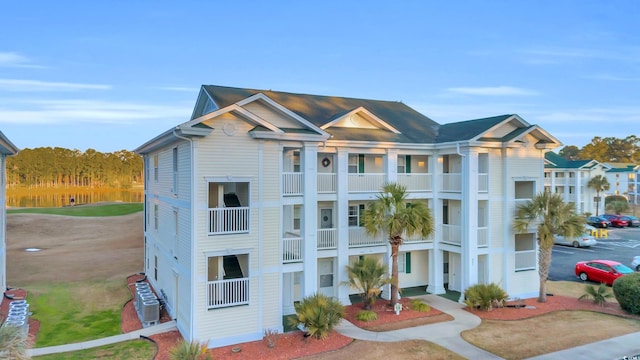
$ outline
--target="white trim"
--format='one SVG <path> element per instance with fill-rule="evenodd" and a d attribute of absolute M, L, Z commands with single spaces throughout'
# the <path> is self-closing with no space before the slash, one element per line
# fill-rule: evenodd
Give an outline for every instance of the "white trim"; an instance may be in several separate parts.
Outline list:
<path fill-rule="evenodd" d="M 341 116 L 320 127 L 324 130 L 330 127 L 334 124 L 354 114 L 363 113 L 368 120 L 372 120 L 378 123 L 388 130 L 396 134 L 401 134 L 401 132 L 396 129 L 392 126 L 375 115 L 362 106 L 361 106 Z"/>

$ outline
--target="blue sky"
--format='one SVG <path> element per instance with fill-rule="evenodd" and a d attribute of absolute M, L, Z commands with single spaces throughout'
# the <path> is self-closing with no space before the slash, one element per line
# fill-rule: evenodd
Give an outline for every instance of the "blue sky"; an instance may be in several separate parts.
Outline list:
<path fill-rule="evenodd" d="M 41 1 L 5 1 L 0 8 L 0 129 L 18 148 L 53 147 L 110 152 L 124 149 L 131 150 L 164 131 L 189 119 L 201 84 L 207 84 L 315 94 L 402 101 L 441 124 L 515 112 L 530 123 L 539 125 L 567 145 L 585 146 L 594 136 L 623 138 L 640 133 L 640 0 L 589 1 L 317 1 Z"/>

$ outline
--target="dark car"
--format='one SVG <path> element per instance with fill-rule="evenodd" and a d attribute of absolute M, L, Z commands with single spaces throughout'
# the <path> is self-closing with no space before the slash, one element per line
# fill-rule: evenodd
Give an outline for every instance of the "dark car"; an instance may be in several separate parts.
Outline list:
<path fill-rule="evenodd" d="M 628 221 L 621 218 L 623 217 L 619 215 L 609 214 L 605 214 L 601 216 L 601 217 L 605 218 L 610 221 L 612 227 L 616 227 L 620 228 L 627 227 L 628 225 Z"/>
<path fill-rule="evenodd" d="M 640 219 L 634 216 L 630 216 L 624 215 L 625 216 L 621 216 L 620 218 L 628 221 L 628 226 L 631 227 L 640 227 Z"/>
<path fill-rule="evenodd" d="M 608 219 L 598 216 L 589 216 L 586 221 L 588 225 L 598 228 L 606 228 L 610 226 L 611 224 Z"/>
<path fill-rule="evenodd" d="M 633 273 L 632 269 L 616 261 L 604 260 L 593 260 L 589 261 L 581 261 L 575 264 L 575 275 L 585 282 L 587 280 L 598 283 L 605 283 L 608 285 L 612 285 L 615 280 L 620 277 L 627 274 Z"/>

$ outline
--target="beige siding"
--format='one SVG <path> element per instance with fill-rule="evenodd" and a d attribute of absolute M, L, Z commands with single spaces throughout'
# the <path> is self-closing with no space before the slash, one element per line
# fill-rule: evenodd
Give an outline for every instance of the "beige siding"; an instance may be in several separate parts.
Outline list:
<path fill-rule="evenodd" d="M 411 260 L 411 273 L 399 273 L 399 281 L 400 287 L 412 287 L 425 285 L 425 292 L 428 281 L 429 272 L 428 251 L 424 250 L 425 251 L 412 251 L 410 256 Z"/>

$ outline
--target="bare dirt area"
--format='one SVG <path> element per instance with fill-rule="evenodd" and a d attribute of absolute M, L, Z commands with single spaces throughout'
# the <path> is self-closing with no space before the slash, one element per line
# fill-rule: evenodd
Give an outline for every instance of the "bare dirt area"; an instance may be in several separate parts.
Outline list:
<path fill-rule="evenodd" d="M 143 212 L 128 215 L 109 217 L 82 217 L 34 214 L 8 214 L 6 222 L 7 264 L 7 282 L 10 287 L 24 287 L 29 284 L 41 282 L 62 282 L 103 279 L 124 279 L 129 275 L 143 271 L 144 242 L 143 233 Z M 39 251 L 26 251 L 26 249 L 39 249 Z"/>

